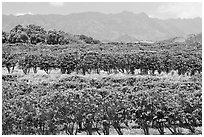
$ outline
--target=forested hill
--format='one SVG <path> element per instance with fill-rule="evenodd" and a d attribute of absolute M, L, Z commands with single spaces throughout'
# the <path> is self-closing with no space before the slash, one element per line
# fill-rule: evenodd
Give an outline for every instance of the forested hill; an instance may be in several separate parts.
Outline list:
<path fill-rule="evenodd" d="M 65 32 L 69 32 L 73 34 L 83 34 L 97 39 L 101 41 L 119 41 L 127 42 L 126 40 L 128 37 L 129 42 L 134 42 L 137 40 L 151 40 L 155 41 L 159 40 L 163 40 L 178 36 L 183 37 L 190 34 L 201 33 L 202 29 L 202 18 L 184 19 L 171 19 L 163 20 L 149 17 L 147 14 L 143 13 L 136 14 L 129 12 L 124 12 L 116 14 L 105 14 L 94 12 L 87 12 L 85 13 L 78 13 L 67 15 L 52 15 L 54 14 L 46 15 L 24 15 L 20 16 L 8 15 L 3 15 L 2 20 L 2 25 L 3 31 L 8 31 L 14 27 L 18 24 L 28 25 L 31 24 L 37 24 L 49 30 L 50 29 L 64 30 Z"/>
<path fill-rule="evenodd" d="M 28 43 L 33 44 L 42 43 L 50 45 L 60 44 L 58 45 L 74 44 L 72 43 L 79 44 L 101 44 L 102 42 L 91 37 L 81 34 L 83 35 L 75 35 L 68 32 L 66 32 L 59 30 L 52 29 L 47 30 L 44 28 L 40 26 L 32 24 L 25 26 L 19 24 L 7 32 L 2 31 L 2 43 L 8 43 L 12 44 L 19 43 Z M 158 41 L 154 41 L 154 42 L 135 40 L 135 42 L 131 42 L 131 38 L 130 38 L 126 35 L 124 40 L 121 36 L 121 41 L 125 40 L 125 42 L 107 42 L 105 43 L 115 44 L 117 45 L 130 43 L 139 44 L 145 44 L 149 45 L 149 44 L 153 45 L 158 44 L 164 44 L 179 43 L 194 44 L 198 43 L 202 45 L 202 33 L 198 33 L 200 34 L 191 34 L 184 37 L 173 37 L 169 39 Z"/>
<path fill-rule="evenodd" d="M 8 43 L 12 44 L 19 43 L 26 43 L 35 44 L 40 43 L 53 44 L 51 45 L 58 44 L 63 45 L 72 43 L 83 44 L 81 43 L 92 44 L 98 44 L 101 42 L 98 40 L 96 40 L 91 37 L 90 37 L 83 35 L 75 35 L 59 30 L 45 30 L 43 27 L 31 24 L 26 26 L 18 25 L 13 28 L 7 32 L 2 32 L 2 43 Z"/>

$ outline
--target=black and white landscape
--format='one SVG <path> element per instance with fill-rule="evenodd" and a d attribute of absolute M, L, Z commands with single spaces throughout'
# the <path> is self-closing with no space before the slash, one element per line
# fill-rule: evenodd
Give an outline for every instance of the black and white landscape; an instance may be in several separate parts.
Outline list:
<path fill-rule="evenodd" d="M 131 8 L 127 12 L 127 2 L 120 8 L 120 3 L 110 3 L 109 7 L 118 5 L 119 12 L 115 14 L 114 9 L 109 13 L 96 10 L 91 6 L 86 10 L 87 3 L 80 3 L 71 10 L 68 3 L 33 3 L 29 8 L 28 3 L 4 3 L 2 5 L 3 10 L 2 21 L 2 135 L 9 135 L 197 135 L 202 134 L 202 32 L 201 3 L 154 3 L 151 9 L 148 3 L 129 3 L 137 8 L 137 12 Z M 83 12 L 73 12 L 73 9 L 85 10 Z M 137 5 L 142 5 L 140 9 Z"/>
<path fill-rule="evenodd" d="M 130 12 L 125 11 L 115 14 L 107 14 L 96 12 L 77 13 L 73 14 L 65 15 L 56 15 L 52 14 L 48 15 L 28 15 L 30 14 L 16 16 L 12 15 L 3 15 L 3 30 L 8 31 L 18 24 L 34 24 L 39 25 L 46 29 L 53 29 L 62 30 L 74 34 L 82 34 L 87 35 L 102 41 L 113 41 L 134 42 L 140 40 L 149 40 L 156 41 L 163 40 L 178 36 L 184 37 L 189 34 L 194 34 L 201 33 L 202 29 L 202 21 L 200 17 L 189 19 L 167 19 L 163 20 L 161 19 L 148 17 L 148 15 L 144 13 L 137 13 L 137 14 Z"/>

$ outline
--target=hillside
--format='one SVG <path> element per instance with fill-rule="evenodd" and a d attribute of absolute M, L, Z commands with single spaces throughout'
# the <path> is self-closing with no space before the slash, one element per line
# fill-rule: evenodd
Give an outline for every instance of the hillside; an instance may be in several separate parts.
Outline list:
<path fill-rule="evenodd" d="M 168 39 L 157 42 L 158 43 L 168 43 L 166 44 L 173 43 L 179 43 L 194 44 L 198 43 L 202 44 L 202 33 L 198 33 L 200 34 L 190 34 L 186 36 L 182 37 L 175 37 Z"/>
<path fill-rule="evenodd" d="M 192 34 L 187 36 L 186 41 L 186 42 L 193 43 L 195 42 L 202 43 L 202 33 L 198 33 L 200 34 Z"/>
<path fill-rule="evenodd" d="M 167 39 L 178 36 L 182 37 L 190 34 L 201 33 L 202 29 L 202 18 L 186 19 L 171 19 L 163 20 L 155 18 L 150 18 L 147 14 L 143 13 L 136 14 L 129 12 L 124 12 L 116 14 L 106 14 L 94 12 L 87 12 L 85 13 L 78 13 L 66 15 L 56 15 L 52 14 L 48 15 L 24 15 L 20 16 L 8 15 L 2 15 L 2 27 L 3 31 L 8 31 L 12 28 L 17 24 L 21 24 L 25 25 L 32 24 L 37 24 L 47 29 L 53 29 L 62 30 L 74 34 L 83 34 L 97 39 L 103 41 L 122 41 L 127 42 L 126 39 L 130 39 L 129 41 L 133 42 L 137 40 L 151 40 L 155 41 Z"/>

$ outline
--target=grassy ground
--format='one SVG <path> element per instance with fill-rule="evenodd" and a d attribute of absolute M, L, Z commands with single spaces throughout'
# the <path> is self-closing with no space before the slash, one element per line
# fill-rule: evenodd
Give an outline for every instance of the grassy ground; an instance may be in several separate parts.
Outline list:
<path fill-rule="evenodd" d="M 179 75 L 175 73 L 172 75 L 171 73 L 167 74 L 163 73 L 159 75 L 152 76 L 148 75 L 144 75 L 134 74 L 136 75 L 117 73 L 119 74 L 108 74 L 105 72 L 100 72 L 100 74 L 93 73 L 84 75 L 80 74 L 77 74 L 74 72 L 70 74 L 61 74 L 60 70 L 52 70 L 50 74 L 46 74 L 44 71 L 40 70 L 39 70 L 35 75 L 31 69 L 31 72 L 29 74 L 25 75 L 21 69 L 16 68 L 12 74 L 13 75 L 17 75 L 18 77 L 19 78 L 23 80 L 24 79 L 29 81 L 29 83 L 33 83 L 50 82 L 54 82 L 65 78 L 74 76 L 78 76 L 82 77 L 86 79 L 95 79 L 100 80 L 104 78 L 112 78 L 116 79 L 127 78 L 135 78 L 133 77 L 142 78 L 153 78 L 151 77 L 163 79 L 164 81 L 175 82 L 182 81 L 186 81 L 191 77 L 187 76 L 179 76 Z M 8 75 L 8 73 L 6 69 L 4 67 L 2 70 L 2 74 L 4 75 Z"/>

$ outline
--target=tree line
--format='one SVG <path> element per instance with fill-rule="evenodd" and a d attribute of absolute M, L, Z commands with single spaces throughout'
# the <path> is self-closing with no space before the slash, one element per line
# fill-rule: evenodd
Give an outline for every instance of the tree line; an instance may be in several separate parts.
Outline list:
<path fill-rule="evenodd" d="M 35 74 L 38 69 L 43 70 L 48 74 L 55 69 L 60 69 L 62 74 L 69 74 L 73 72 L 82 73 L 83 75 L 93 73 L 93 72 L 98 74 L 102 71 L 109 73 L 107 74 L 114 73 L 125 73 L 134 75 L 137 69 L 141 75 L 149 75 L 147 74 L 155 75 L 156 72 L 160 74 L 163 72 L 169 73 L 173 70 L 177 71 L 179 75 L 193 75 L 196 73 L 202 73 L 202 58 L 200 54 L 193 54 L 187 55 L 184 53 L 180 53 L 177 55 L 172 54 L 167 51 L 155 52 L 148 52 L 126 53 L 112 53 L 92 52 L 94 51 L 87 52 L 83 52 L 77 51 L 69 52 L 55 51 L 55 52 L 48 50 L 33 51 L 27 52 L 14 52 L 3 50 L 2 61 L 3 67 L 7 68 L 8 72 L 11 73 L 17 65 L 21 69 L 22 69 L 25 74 L 28 74 L 32 69 Z"/>
<path fill-rule="evenodd" d="M 109 73 L 107 74 L 120 72 L 134 75 L 137 69 L 143 75 L 159 73 L 165 72 L 168 73 L 173 70 L 177 71 L 179 75 L 193 75 L 196 73 L 202 73 L 202 45 L 194 43 L 188 44 L 183 43 L 181 44 L 174 43 L 164 44 L 153 44 L 147 45 L 130 43 L 122 44 L 105 44 L 84 35 L 74 35 L 60 31 L 52 30 L 46 31 L 43 27 L 35 25 L 29 25 L 25 27 L 21 25 L 16 25 L 9 33 L 3 32 L 2 39 L 3 44 L 2 61 L 2 65 L 7 68 L 8 72 L 11 73 L 17 65 L 27 75 L 32 69 L 35 74 L 38 69 L 44 70 L 48 75 L 53 69 L 60 69 L 62 74 L 69 74 L 73 72 L 81 73 L 84 75 L 88 73 L 94 72 L 99 74 L 102 71 Z M 88 50 L 87 45 L 91 45 Z"/>
<path fill-rule="evenodd" d="M 64 31 L 50 30 L 45 30 L 43 27 L 31 24 L 26 26 L 23 26 L 19 24 L 19 25 L 16 26 L 8 32 L 2 32 L 2 43 L 28 43 L 33 44 L 44 43 L 49 45 L 60 44 L 58 45 L 63 45 L 73 43 L 79 43 L 96 44 L 100 43 L 100 41 L 84 35 L 73 35 L 69 33 L 65 33 Z"/>

